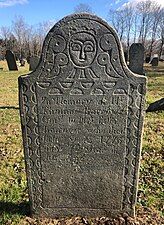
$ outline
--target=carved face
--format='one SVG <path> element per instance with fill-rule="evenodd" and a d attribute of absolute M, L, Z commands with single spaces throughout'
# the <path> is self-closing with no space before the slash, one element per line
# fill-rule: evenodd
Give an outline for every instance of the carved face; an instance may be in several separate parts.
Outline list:
<path fill-rule="evenodd" d="M 90 34 L 84 32 L 82 33 L 77 33 L 72 36 L 70 41 L 69 48 L 70 56 L 72 60 L 75 65 L 81 67 L 85 67 L 91 64 L 93 61 L 95 57 L 96 53 L 96 42 L 93 36 Z"/>

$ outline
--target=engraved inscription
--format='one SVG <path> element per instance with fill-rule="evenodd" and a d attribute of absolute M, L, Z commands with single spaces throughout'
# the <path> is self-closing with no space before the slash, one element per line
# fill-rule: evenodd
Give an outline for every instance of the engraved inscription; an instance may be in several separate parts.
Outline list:
<path fill-rule="evenodd" d="M 70 193 L 74 191 L 74 185 L 79 182 L 81 187 L 90 195 L 93 194 L 91 189 L 89 193 L 83 183 L 77 180 L 76 174 L 81 174 L 81 179 L 84 179 L 87 173 L 91 180 L 92 174 L 101 174 L 104 170 L 108 174 L 107 179 L 108 186 L 106 191 L 110 200 L 113 194 L 111 191 L 115 188 L 115 194 L 121 198 L 123 190 L 122 186 L 124 169 L 126 127 L 127 107 L 127 95 L 98 96 L 96 99 L 92 96 L 75 97 L 70 95 L 69 97 L 64 95 L 51 97 L 48 96 L 48 89 L 45 94 L 39 86 L 37 87 L 38 99 L 39 121 L 42 128 L 40 131 L 40 140 L 42 163 L 42 172 L 46 178 L 43 187 L 43 207 L 60 207 L 61 205 L 64 207 L 82 207 L 82 203 L 78 201 L 75 201 L 74 197 L 70 194 L 67 204 L 65 201 L 64 194 L 68 194 L 61 186 L 56 184 L 60 182 L 60 177 L 53 176 L 49 171 L 54 171 L 55 174 L 60 174 L 63 170 L 67 173 L 69 178 L 66 182 Z M 47 205 L 47 198 L 54 199 L 53 205 Z M 119 199 L 116 203 L 117 207 L 121 209 L 121 204 Z M 116 181 L 118 178 L 120 182 L 117 181 L 114 188 L 111 179 Z M 97 199 L 100 193 L 96 192 L 93 197 Z M 90 200 L 90 204 L 85 203 L 85 207 L 92 207 Z M 77 189 L 76 196 L 80 195 L 80 193 Z M 109 201 L 105 205 L 108 208 Z M 93 207 L 99 207 L 97 203 Z M 51 192 L 47 191 L 51 188 Z M 55 196 L 58 196 L 58 201 Z"/>

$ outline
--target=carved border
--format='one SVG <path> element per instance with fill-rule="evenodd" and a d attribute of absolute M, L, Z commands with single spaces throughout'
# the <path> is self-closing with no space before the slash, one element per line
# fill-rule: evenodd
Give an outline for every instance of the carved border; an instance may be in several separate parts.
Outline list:
<path fill-rule="evenodd" d="M 127 126 L 126 150 L 125 162 L 124 183 L 123 202 L 122 206 L 124 211 L 125 211 L 129 214 L 134 216 L 134 207 L 136 202 L 137 186 L 137 182 L 139 166 L 140 150 L 140 141 L 141 137 L 138 135 L 141 133 L 140 128 L 142 123 L 141 118 L 141 104 L 143 100 L 142 97 L 143 84 L 139 84 L 136 86 L 130 84 L 129 97 L 128 109 Z M 133 133 L 130 132 L 133 131 Z"/>
<path fill-rule="evenodd" d="M 32 212 L 36 214 L 42 211 L 42 180 L 41 161 L 39 145 L 38 121 L 37 102 L 36 89 L 35 84 L 30 85 L 30 86 L 23 84 L 22 89 L 22 94 L 24 114 L 25 131 L 24 129 L 25 147 L 26 149 L 25 154 L 27 158 L 26 162 L 28 178 L 28 183 L 30 194 L 32 206 Z M 141 114 L 140 110 L 142 101 L 142 91 L 143 85 L 137 84 L 139 85 L 135 86 L 131 84 L 129 92 L 128 111 L 127 127 L 126 146 L 125 166 L 124 181 L 124 186 L 122 206 L 122 210 L 126 212 L 131 215 L 135 214 L 134 213 L 134 206 L 136 199 L 136 187 L 138 174 L 140 151 L 140 137 L 138 136 L 140 132 L 139 129 L 142 123 L 141 118 Z M 142 89 L 140 94 L 139 89 Z M 134 132 L 130 133 L 132 129 Z M 34 129 L 30 129 L 31 126 Z M 132 148 L 129 147 L 132 146 Z"/>
<path fill-rule="evenodd" d="M 28 183 L 32 205 L 32 209 L 33 213 L 37 213 L 41 212 L 42 206 L 41 207 L 42 201 L 42 177 L 40 157 L 39 144 L 38 124 L 37 109 L 36 95 L 35 84 L 30 85 L 30 86 L 20 83 L 22 91 L 21 92 L 23 102 L 21 108 L 24 122 L 23 131 L 25 149 L 26 161 L 26 166 L 27 174 L 29 175 L 28 179 Z M 138 171 L 139 164 L 138 166 L 137 164 L 139 160 L 140 150 L 139 151 L 141 139 L 137 140 L 138 135 L 142 132 L 138 130 L 141 129 L 142 121 L 140 109 L 143 101 L 142 97 L 139 91 L 140 84 L 136 85 L 131 84 L 130 87 L 128 109 L 127 134 L 126 147 L 125 165 L 124 184 L 124 189 L 122 206 L 124 211 L 128 212 L 129 214 L 133 214 L 133 207 L 136 200 L 136 190 L 135 186 L 137 182 L 138 173 L 135 169 L 135 165 Z M 102 25 L 107 27 L 111 32 L 114 37 L 119 49 L 119 42 L 113 30 L 103 22 L 96 19 L 91 18 Z M 123 72 L 127 76 L 132 76 L 130 72 L 125 70 L 123 66 L 122 52 L 118 51 L 119 56 L 120 60 L 120 65 Z M 44 50 L 48 45 L 51 40 L 47 37 L 45 43 Z M 46 58 L 44 55 L 46 51 L 42 52 L 42 59 L 45 60 Z M 49 37 L 52 37 L 54 30 L 49 33 Z M 132 77 L 133 82 L 137 81 L 137 77 Z M 135 132 L 136 133 L 130 134 L 131 129 L 132 127 Z M 42 69 L 44 69 L 44 65 L 47 61 L 43 61 Z M 145 82 L 140 80 L 141 84 Z M 131 150 L 129 146 L 133 146 Z M 35 128 L 30 130 L 30 127 Z M 63 19 L 60 23 L 64 22 Z M 25 78 L 25 83 L 27 81 Z M 138 104 L 136 105 L 137 100 Z M 30 78 L 28 78 L 30 82 Z"/>
<path fill-rule="evenodd" d="M 39 208 L 43 208 L 41 207 L 42 201 L 42 186 L 41 188 L 42 181 L 41 162 L 39 142 L 38 123 L 37 101 L 35 84 L 31 84 L 28 88 L 28 85 L 24 84 L 22 84 L 22 88 L 20 94 L 23 102 L 22 105 L 22 113 L 24 118 L 21 120 L 24 120 L 23 134 L 25 142 L 26 167 L 27 175 L 28 173 L 27 180 L 29 189 L 29 193 L 30 201 L 32 208 L 32 213 L 36 213 L 34 212 Z"/>

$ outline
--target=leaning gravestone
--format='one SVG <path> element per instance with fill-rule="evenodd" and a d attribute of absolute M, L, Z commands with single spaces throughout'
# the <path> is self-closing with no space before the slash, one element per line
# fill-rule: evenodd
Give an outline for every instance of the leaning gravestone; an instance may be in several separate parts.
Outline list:
<path fill-rule="evenodd" d="M 18 70 L 15 58 L 14 54 L 9 50 L 6 50 L 6 54 L 5 57 L 7 61 L 8 67 L 10 71 L 14 71 L 12 70 L 17 71 Z"/>
<path fill-rule="evenodd" d="M 134 43 L 130 46 L 129 55 L 129 69 L 133 72 L 139 74 L 144 75 L 143 65 L 144 63 L 144 46 L 140 43 Z"/>
<path fill-rule="evenodd" d="M 33 215 L 49 217 L 76 215 L 89 216 L 117 216 L 123 213 L 134 216 L 134 209 L 136 198 L 143 119 L 143 109 L 146 77 L 131 73 L 127 67 L 123 58 L 123 52 L 118 37 L 115 32 L 106 22 L 95 16 L 87 14 L 77 14 L 65 18 L 58 22 L 50 31 L 45 40 L 39 65 L 35 71 L 28 75 L 19 77 L 20 105 L 20 111 L 25 152 L 25 157 L 30 200 Z"/>
<path fill-rule="evenodd" d="M 34 56 L 30 57 L 30 62 L 29 69 L 30 71 L 34 71 L 37 67 L 39 62 L 39 57 L 37 56 Z"/>

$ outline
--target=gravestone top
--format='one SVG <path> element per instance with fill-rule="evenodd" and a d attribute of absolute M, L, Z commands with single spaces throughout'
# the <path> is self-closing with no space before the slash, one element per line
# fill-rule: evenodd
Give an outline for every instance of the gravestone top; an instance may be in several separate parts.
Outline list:
<path fill-rule="evenodd" d="M 143 109 L 146 80 L 144 76 L 133 74 L 127 67 L 123 57 L 123 52 L 118 38 L 114 30 L 105 22 L 96 16 L 87 14 L 75 14 L 64 18 L 51 29 L 45 39 L 39 65 L 35 71 L 27 75 L 19 77 L 20 111 L 24 145 L 27 176 L 32 213 L 39 216 L 50 217 L 75 215 L 88 216 L 115 216 L 125 213 L 133 216 L 136 198 L 143 117 Z"/>
<path fill-rule="evenodd" d="M 153 57 L 151 61 L 152 68 L 153 67 L 157 67 L 159 62 L 159 58 L 157 57 Z"/>
<path fill-rule="evenodd" d="M 18 70 L 15 58 L 14 54 L 9 50 L 6 50 L 6 54 L 5 57 L 7 61 L 8 67 L 10 71 L 17 71 Z"/>
<path fill-rule="evenodd" d="M 134 43 L 130 46 L 129 53 L 129 69 L 133 72 L 139 74 L 144 75 L 143 65 L 144 63 L 144 46 L 140 43 Z"/>

